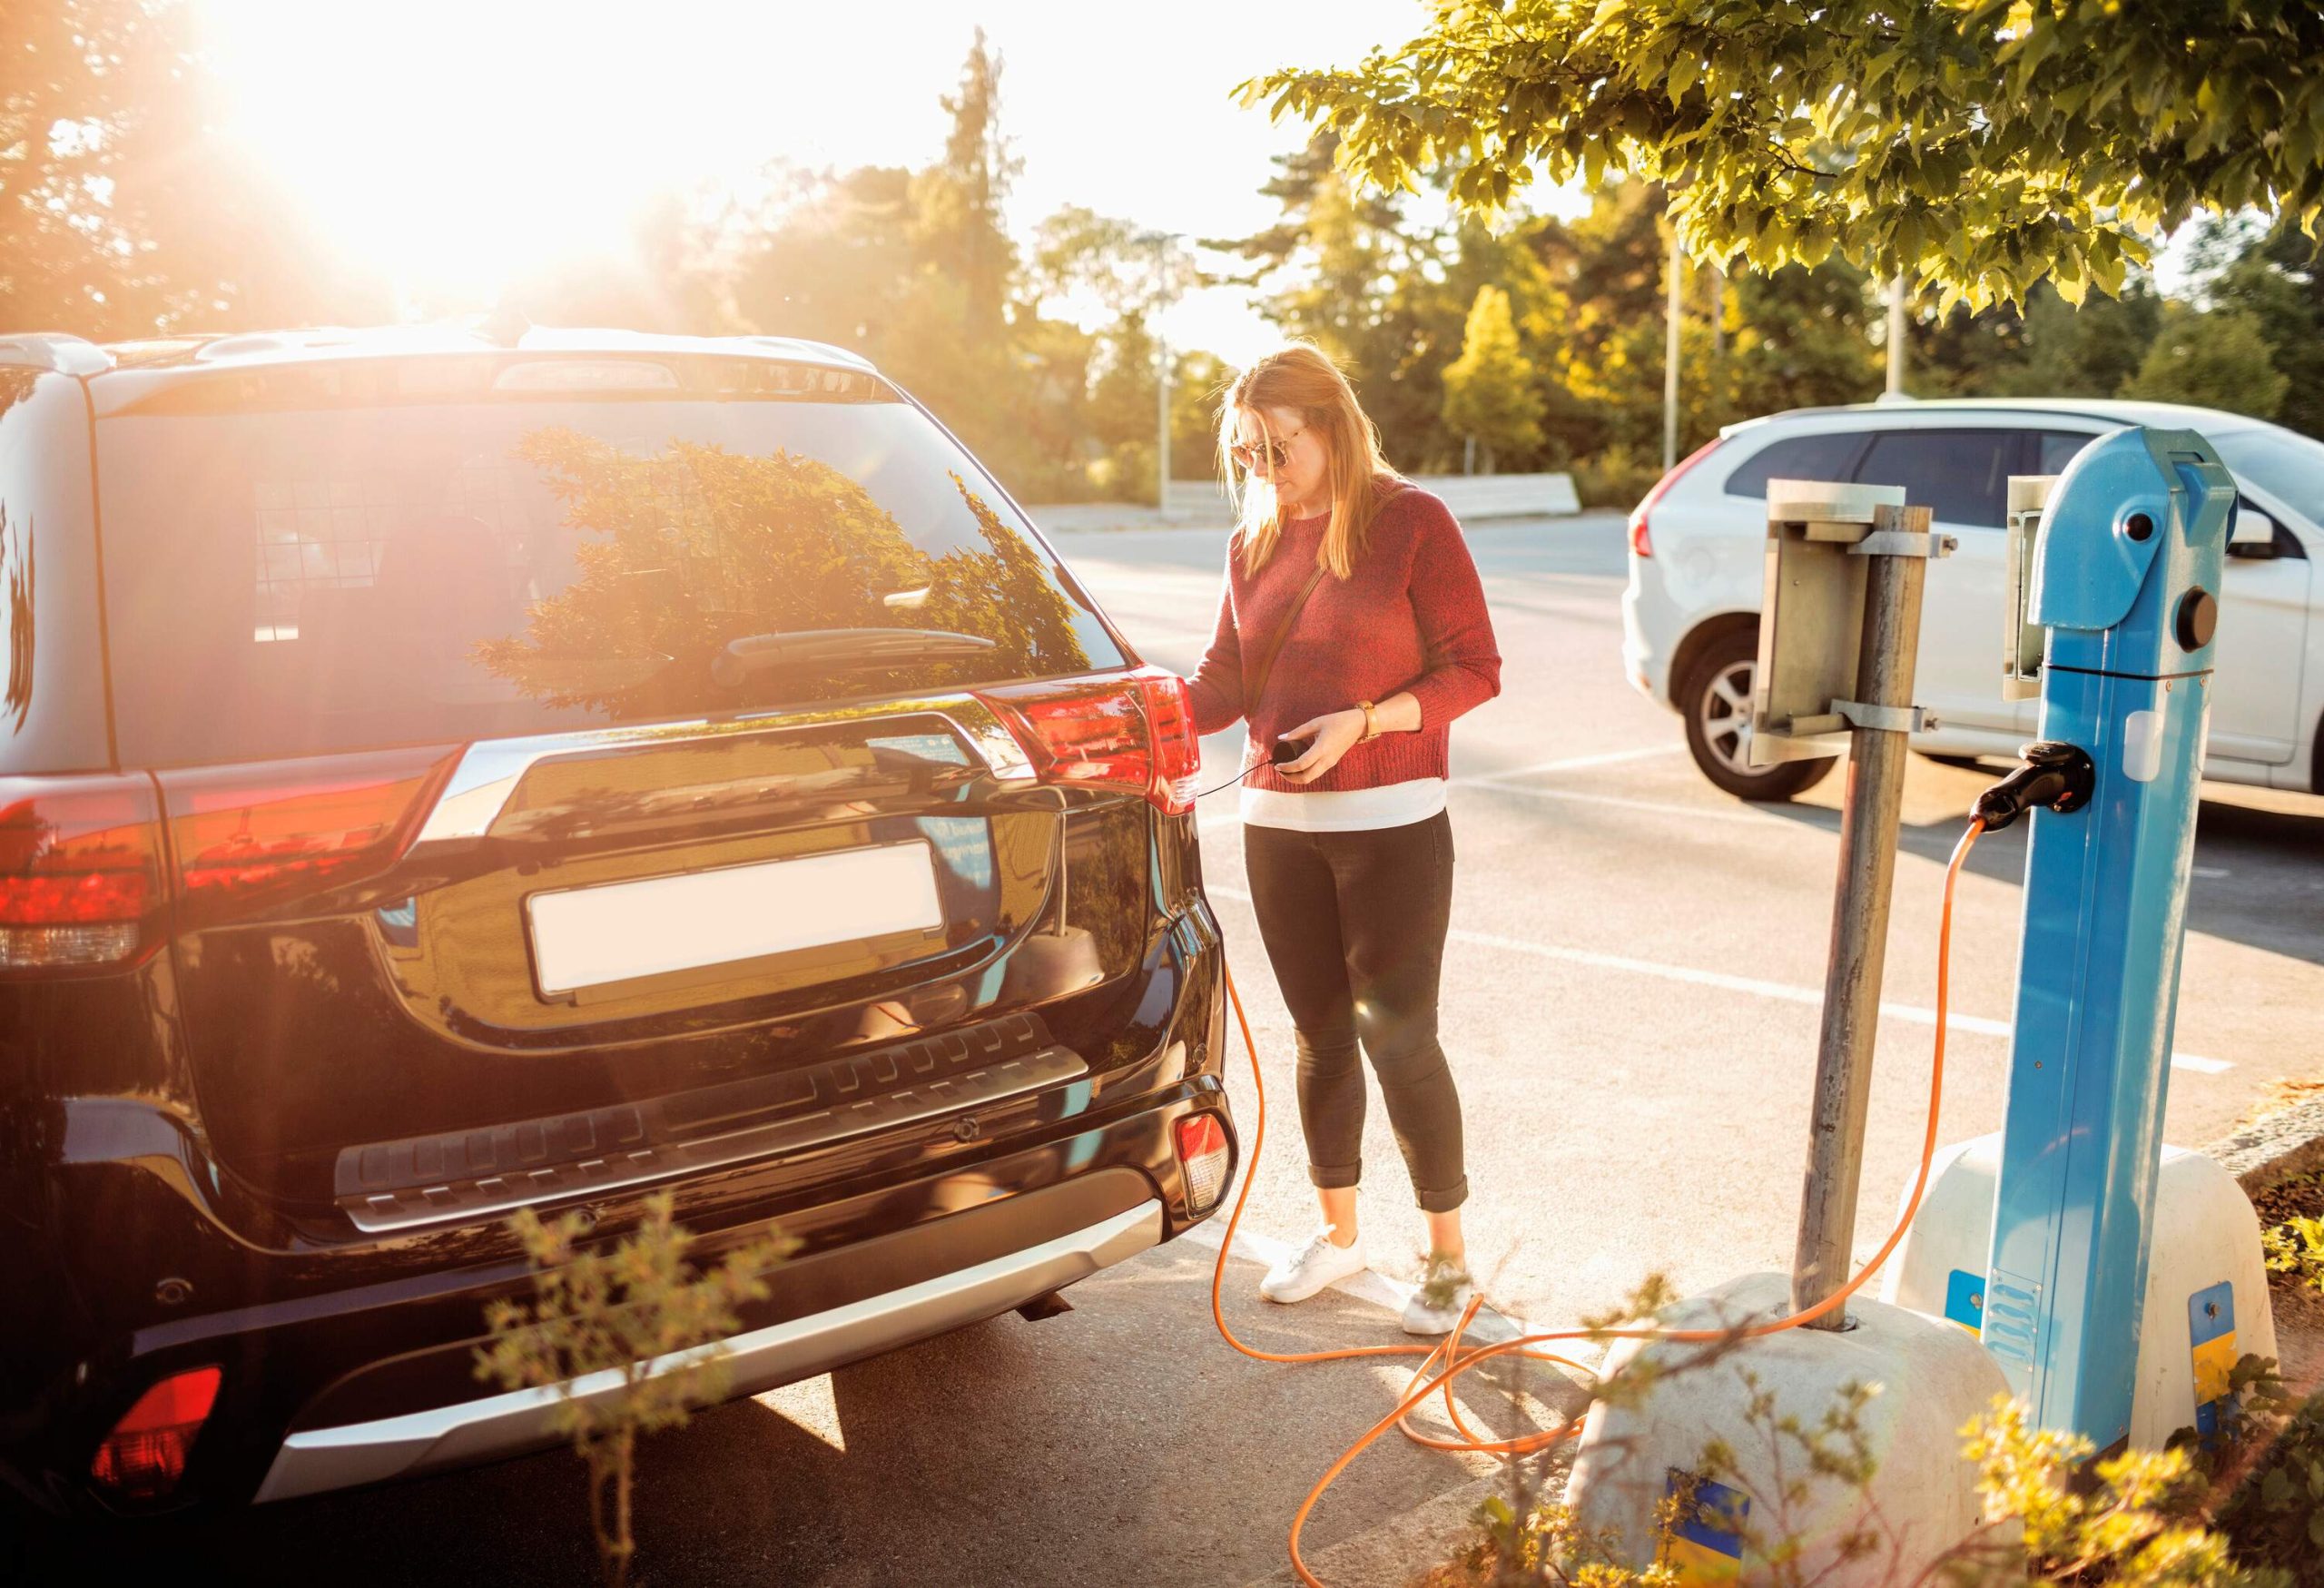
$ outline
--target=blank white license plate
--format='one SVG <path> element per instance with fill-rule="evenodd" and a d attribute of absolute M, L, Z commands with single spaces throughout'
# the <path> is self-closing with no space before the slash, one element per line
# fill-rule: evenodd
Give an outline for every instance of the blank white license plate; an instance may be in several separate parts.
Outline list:
<path fill-rule="evenodd" d="M 609 983 L 939 927 L 944 922 L 931 850 L 925 843 L 909 843 L 532 895 L 527 904 L 538 981 L 544 994 L 566 993 Z"/>

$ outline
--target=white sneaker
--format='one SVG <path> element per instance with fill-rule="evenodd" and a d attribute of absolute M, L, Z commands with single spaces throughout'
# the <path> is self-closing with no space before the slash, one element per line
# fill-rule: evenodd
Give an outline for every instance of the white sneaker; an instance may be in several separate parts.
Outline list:
<path fill-rule="evenodd" d="M 1401 1320 L 1403 1332 L 1418 1336 L 1441 1336 L 1452 1332 L 1476 1292 L 1466 1268 L 1453 1259 L 1439 1256 L 1431 1258 L 1420 1282 L 1404 1307 Z"/>
<path fill-rule="evenodd" d="M 1262 1279 L 1259 1292 L 1269 1301 L 1286 1304 L 1305 1301 L 1336 1281 L 1364 1270 L 1368 1266 L 1363 1255 L 1360 1240 L 1343 1248 L 1332 1239 L 1334 1226 L 1326 1225 L 1319 1228 L 1305 1247 L 1279 1260 Z"/>

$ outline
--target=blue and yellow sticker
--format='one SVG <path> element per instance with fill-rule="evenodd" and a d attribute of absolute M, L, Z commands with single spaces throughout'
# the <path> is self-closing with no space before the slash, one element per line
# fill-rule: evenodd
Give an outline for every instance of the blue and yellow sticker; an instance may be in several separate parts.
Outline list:
<path fill-rule="evenodd" d="M 2200 1434 L 2207 1437 L 2218 1432 L 2221 1412 L 2230 1392 L 2232 1372 L 2237 1359 L 2233 1289 L 2231 1282 L 2224 1281 L 2193 1293 L 2188 1303 L 2196 1408 L 2195 1426 Z"/>
<path fill-rule="evenodd" d="M 1749 1509 L 1749 1498 L 1739 1491 L 1707 1478 L 1672 1467 L 1666 1476 L 1666 1499 L 1674 1503 L 1674 1515 L 1658 1553 L 1657 1563 L 1672 1571 L 1680 1588 L 1726 1588 L 1740 1580 L 1744 1529 Z"/>
<path fill-rule="evenodd" d="M 1985 1278 L 1984 1274 L 1955 1269 L 1949 1272 L 1944 1317 L 1975 1334 L 1982 1332 Z"/>

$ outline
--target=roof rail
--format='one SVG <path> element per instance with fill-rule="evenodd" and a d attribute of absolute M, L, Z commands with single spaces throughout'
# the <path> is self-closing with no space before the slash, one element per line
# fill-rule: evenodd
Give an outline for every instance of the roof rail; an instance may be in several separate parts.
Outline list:
<path fill-rule="evenodd" d="M 83 377 L 97 374 L 113 367 L 113 357 L 104 349 L 83 338 L 62 332 L 39 332 L 0 337 L 0 366 L 26 366 Z"/>

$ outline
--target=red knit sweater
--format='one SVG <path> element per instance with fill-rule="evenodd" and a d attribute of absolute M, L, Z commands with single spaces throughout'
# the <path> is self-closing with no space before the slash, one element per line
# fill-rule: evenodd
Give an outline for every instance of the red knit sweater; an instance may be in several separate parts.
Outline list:
<path fill-rule="evenodd" d="M 1251 716 L 1244 767 L 1267 762 L 1269 748 L 1284 732 L 1320 715 L 1410 691 L 1421 705 L 1422 727 L 1355 745 L 1325 775 L 1304 785 L 1289 782 L 1263 764 L 1246 786 L 1295 793 L 1368 788 L 1448 774 L 1450 721 L 1499 693 L 1501 662 L 1478 573 L 1455 519 L 1439 498 L 1410 487 L 1385 500 L 1346 581 L 1326 575 L 1309 597 L 1273 667 L 1265 701 L 1246 702 L 1245 664 L 1255 668 L 1315 564 L 1328 520 L 1322 516 L 1286 524 L 1272 556 L 1255 576 L 1245 572 L 1238 536 L 1229 541 L 1226 582 L 1215 638 L 1189 686 L 1197 731 L 1206 735 Z"/>

